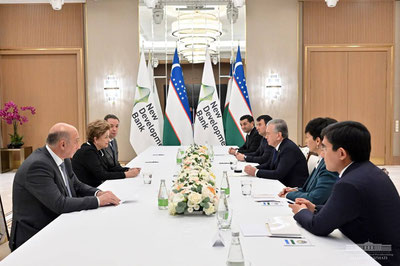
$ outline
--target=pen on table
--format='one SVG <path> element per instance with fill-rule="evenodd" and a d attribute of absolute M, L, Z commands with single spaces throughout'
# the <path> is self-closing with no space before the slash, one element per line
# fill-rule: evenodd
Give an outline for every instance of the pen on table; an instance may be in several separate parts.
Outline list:
<path fill-rule="evenodd" d="M 286 201 L 290 204 L 295 204 L 295 202 L 289 199 L 286 199 Z"/>
<path fill-rule="evenodd" d="M 260 199 L 262 200 L 256 200 L 256 202 L 280 202 L 280 200 L 264 200 Z"/>
<path fill-rule="evenodd" d="M 161 153 L 157 154 L 153 154 L 153 156 L 164 156 L 166 154 L 162 154 Z"/>
<path fill-rule="evenodd" d="M 219 164 L 232 164 L 229 162 L 219 162 Z"/>
<path fill-rule="evenodd" d="M 147 161 L 144 163 L 160 163 L 157 161 Z"/>

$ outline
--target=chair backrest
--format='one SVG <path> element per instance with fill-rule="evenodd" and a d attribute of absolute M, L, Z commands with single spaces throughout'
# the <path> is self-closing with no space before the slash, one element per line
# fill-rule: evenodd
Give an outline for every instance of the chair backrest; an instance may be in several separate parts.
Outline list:
<path fill-rule="evenodd" d="M 5 216 L 4 210 L 1 198 L 1 195 L 0 197 L 0 245 L 8 241 L 9 239 L 9 235 L 6 221 Z"/>
<path fill-rule="evenodd" d="M 307 159 L 307 163 L 309 174 L 310 176 L 312 172 L 315 167 L 316 166 L 319 159 L 319 157 L 311 153 L 309 153 L 309 155 Z"/>

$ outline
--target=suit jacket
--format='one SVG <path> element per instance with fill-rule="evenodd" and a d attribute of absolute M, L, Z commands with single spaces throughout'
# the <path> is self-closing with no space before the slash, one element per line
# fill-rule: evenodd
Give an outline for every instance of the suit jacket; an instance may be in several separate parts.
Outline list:
<path fill-rule="evenodd" d="M 246 140 L 242 147 L 239 148 L 238 151 L 239 152 L 243 154 L 245 154 L 256 151 L 258 148 L 263 137 L 258 133 L 255 127 L 254 127 L 250 133 L 250 134 L 246 136 Z"/>
<path fill-rule="evenodd" d="M 314 169 L 309 177 L 306 181 L 302 188 L 299 188 L 298 191 L 289 192 L 285 197 L 294 201 L 297 198 L 304 198 L 309 200 L 313 203 L 317 205 L 325 204 L 331 193 L 333 186 L 338 179 L 338 173 L 328 171 L 325 164 L 324 159 L 321 159 L 318 166 Z"/>
<path fill-rule="evenodd" d="M 89 186 L 80 182 L 72 171 L 71 162 L 68 158 L 64 160 L 71 193 L 73 197 L 69 197 L 66 187 L 59 168 L 54 160 L 46 148 L 46 146 L 38 149 L 25 160 L 16 172 L 13 184 L 13 216 L 12 227 L 9 245 L 13 251 L 46 226 L 61 214 L 71 212 L 90 209 L 94 209 L 98 207 L 98 201 L 94 194 L 98 189 Z"/>
<path fill-rule="evenodd" d="M 124 169 L 109 170 L 107 166 L 102 158 L 104 154 L 102 150 L 98 150 L 93 143 L 89 142 L 82 144 L 80 149 L 76 152 L 72 159 L 72 165 L 73 169 L 77 176 L 79 180 L 91 186 L 96 187 L 103 183 L 105 180 L 114 179 L 121 179 L 125 178 Z"/>
<path fill-rule="evenodd" d="M 276 159 L 272 159 L 270 163 L 266 163 L 256 167 L 259 169 L 256 175 L 258 177 L 270 179 L 274 179 L 278 180 L 286 186 L 291 187 L 302 187 L 306 180 L 308 176 L 308 169 L 306 159 L 305 157 L 297 145 L 289 139 L 285 138 L 281 143 L 277 152 Z"/>
<path fill-rule="evenodd" d="M 248 162 L 253 162 L 261 164 L 267 163 L 271 162 L 274 149 L 275 148 L 269 145 L 268 144 L 267 139 L 263 137 L 258 148 L 255 152 L 247 153 L 246 156 L 245 161 Z"/>
<path fill-rule="evenodd" d="M 317 206 L 318 213 L 314 214 L 307 210 L 301 210 L 294 217 L 305 229 L 316 235 L 325 236 L 329 234 L 337 228 L 354 242 L 360 244 L 370 241 L 376 244 L 385 244 L 392 245 L 392 252 L 395 256 L 380 262 L 386 265 L 400 265 L 400 197 L 394 185 L 388 176 L 380 169 L 368 161 L 362 162 L 354 163 L 347 168 L 340 179 L 334 186 L 331 195 L 326 204 Z"/>
<path fill-rule="evenodd" d="M 107 170 L 110 171 L 114 172 L 125 171 L 129 170 L 129 168 L 123 167 L 120 164 L 118 160 L 118 145 L 116 139 L 113 139 L 110 143 L 113 147 L 112 149 L 110 145 L 109 144 L 107 148 L 101 150 L 104 154 L 104 156 L 101 156 L 101 160 L 104 162 L 107 167 Z"/>

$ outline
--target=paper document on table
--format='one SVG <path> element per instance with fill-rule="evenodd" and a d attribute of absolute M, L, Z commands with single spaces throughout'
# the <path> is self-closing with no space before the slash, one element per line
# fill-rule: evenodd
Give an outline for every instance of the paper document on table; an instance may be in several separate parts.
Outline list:
<path fill-rule="evenodd" d="M 259 224 L 241 224 L 240 226 L 243 236 L 248 237 L 261 237 L 270 236 L 270 234 L 265 225 L 261 223 Z"/>
<path fill-rule="evenodd" d="M 279 216 L 281 217 L 277 217 L 269 218 L 266 224 L 266 228 L 269 230 L 271 237 L 284 237 L 297 238 L 301 238 L 302 236 L 298 226 L 292 216 Z"/>
<path fill-rule="evenodd" d="M 258 163 L 241 162 L 240 162 L 238 162 L 237 165 L 236 169 L 239 170 L 244 170 L 245 166 L 249 165 L 255 167 L 259 165 Z"/>
<path fill-rule="evenodd" d="M 124 193 L 118 192 L 120 193 L 116 193 L 116 196 L 121 200 L 120 203 L 121 204 L 125 203 L 129 203 L 138 201 L 138 197 L 136 193 L 132 192 L 128 193 Z"/>

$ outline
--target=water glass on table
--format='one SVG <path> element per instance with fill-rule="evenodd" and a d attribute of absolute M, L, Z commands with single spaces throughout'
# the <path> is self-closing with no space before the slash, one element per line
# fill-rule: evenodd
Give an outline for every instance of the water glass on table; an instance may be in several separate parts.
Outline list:
<path fill-rule="evenodd" d="M 252 191 L 252 181 L 250 180 L 241 180 L 241 191 L 243 196 L 250 196 Z"/>
<path fill-rule="evenodd" d="M 144 184 L 151 184 L 152 180 L 152 173 L 148 172 L 143 172 L 142 175 L 143 176 L 143 180 Z"/>

